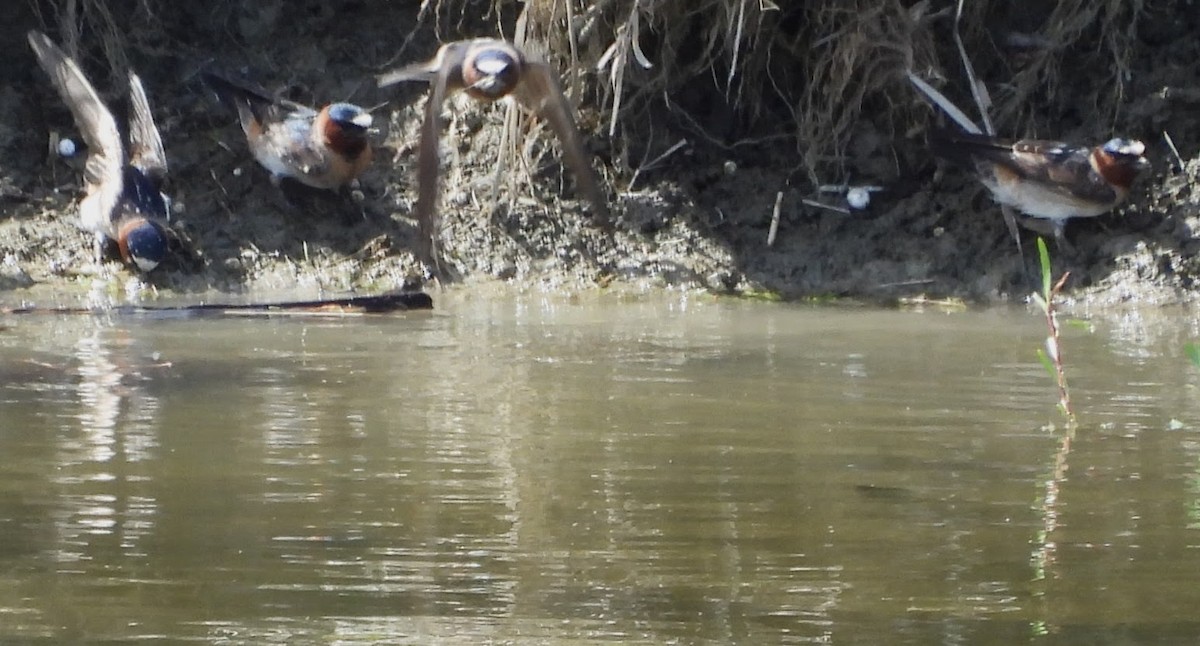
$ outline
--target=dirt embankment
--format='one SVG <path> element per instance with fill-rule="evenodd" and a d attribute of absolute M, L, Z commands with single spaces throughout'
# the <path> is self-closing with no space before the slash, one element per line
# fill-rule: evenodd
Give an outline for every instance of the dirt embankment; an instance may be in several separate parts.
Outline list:
<path fill-rule="evenodd" d="M 854 296 L 885 300 L 921 294 L 984 301 L 1023 296 L 1028 285 L 998 209 L 963 170 L 939 165 L 926 151 L 924 132 L 935 117 L 902 76 L 910 68 L 966 106 L 970 100 L 951 35 L 950 3 L 846 0 L 796 3 L 595 0 L 575 3 L 529 2 L 526 33 L 560 69 L 611 201 L 616 230 L 601 228 L 578 200 L 549 130 L 527 119 L 511 150 L 500 150 L 506 108 L 454 101 L 443 145 L 443 249 L 461 278 L 574 289 L 622 281 L 801 297 Z M 25 45 L 25 31 L 34 27 L 78 48 L 84 69 L 121 116 L 125 64 L 142 74 L 166 144 L 177 208 L 173 224 L 193 242 L 200 258 L 157 270 L 140 283 L 112 262 L 100 274 L 102 290 L 117 295 L 125 288 L 180 292 L 283 290 L 381 291 L 422 273 L 413 256 L 416 138 L 426 90 L 419 83 L 378 90 L 372 78 L 384 68 L 432 56 L 439 41 L 468 36 L 513 36 L 520 4 L 442 1 L 421 14 L 420 4 L 378 0 L 168 2 L 156 0 L 28 0 L 0 28 L 0 114 L 0 294 L 81 293 L 96 285 L 87 238 L 73 223 L 79 170 L 46 150 L 50 133 L 77 138 L 73 123 Z M 1067 2 L 1020 11 L 999 1 L 971 3 L 961 30 L 980 76 L 992 93 L 998 129 L 1005 134 L 1097 143 L 1117 134 L 1146 141 L 1154 170 L 1139 182 L 1126 208 L 1067 226 L 1073 250 L 1055 252 L 1056 270 L 1072 271 L 1071 290 L 1098 300 L 1168 302 L 1192 299 L 1200 269 L 1200 197 L 1196 182 L 1200 167 L 1200 13 L 1188 3 Z M 243 72 L 303 103 L 349 100 L 372 109 L 378 127 L 376 161 L 362 178 L 360 203 L 329 196 L 288 204 L 250 157 L 231 116 L 205 91 L 195 73 L 209 65 Z M 845 206 L 843 198 L 818 187 L 846 183 L 883 186 L 865 210 L 842 213 L 805 202 Z M 1025 231 L 1026 263 L 1033 269 L 1034 235 Z M 778 232 L 767 244 L 775 210 Z"/>

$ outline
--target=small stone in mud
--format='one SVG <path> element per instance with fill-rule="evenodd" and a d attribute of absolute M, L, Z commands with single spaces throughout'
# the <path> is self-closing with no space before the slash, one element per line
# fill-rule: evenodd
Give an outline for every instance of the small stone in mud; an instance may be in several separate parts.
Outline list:
<path fill-rule="evenodd" d="M 846 198 L 848 204 L 852 209 L 859 210 L 865 209 L 870 203 L 870 193 L 866 188 L 860 187 L 852 187 L 847 191 Z"/>
<path fill-rule="evenodd" d="M 66 158 L 72 157 L 76 154 L 77 150 L 75 142 L 68 138 L 63 138 L 58 143 L 57 149 L 60 156 Z"/>
<path fill-rule="evenodd" d="M 504 280 L 511 280 L 516 278 L 518 269 L 515 263 L 507 261 L 497 265 L 493 270 L 495 277 Z"/>
<path fill-rule="evenodd" d="M 9 255 L 4 258 L 3 263 L 0 263 L 0 288 L 7 289 L 12 289 L 32 286 L 35 282 L 29 275 L 20 265 L 15 256 Z"/>
<path fill-rule="evenodd" d="M 718 292 L 733 292 L 739 283 L 739 278 L 735 272 L 726 270 L 719 270 L 709 274 L 705 278 L 706 288 Z"/>

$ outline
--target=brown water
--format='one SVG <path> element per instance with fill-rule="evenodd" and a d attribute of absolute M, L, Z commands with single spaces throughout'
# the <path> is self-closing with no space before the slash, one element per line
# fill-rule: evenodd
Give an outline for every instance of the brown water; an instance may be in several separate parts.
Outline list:
<path fill-rule="evenodd" d="M 1168 314 L 1099 319 L 1092 331 L 1068 327 L 1065 347 L 1081 426 L 1072 439 L 1061 429 L 1053 387 L 1033 355 L 1044 333 L 1037 316 L 1023 310 L 947 314 L 785 306 L 677 296 L 567 300 L 529 296 L 496 299 L 450 295 L 431 313 L 335 320 L 288 318 L 203 320 L 62 316 L 0 319 L 0 642 L 155 639 L 248 643 L 861 643 L 865 644 L 1200 643 L 1200 373 L 1180 356 L 1183 342 L 1200 337 L 1194 320 Z"/>

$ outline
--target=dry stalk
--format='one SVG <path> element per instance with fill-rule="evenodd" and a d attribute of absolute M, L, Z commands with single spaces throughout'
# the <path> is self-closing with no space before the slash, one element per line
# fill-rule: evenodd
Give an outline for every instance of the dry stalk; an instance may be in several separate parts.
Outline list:
<path fill-rule="evenodd" d="M 1115 116 L 1128 78 L 1129 62 L 1135 40 L 1134 31 L 1144 8 L 1141 0 L 1063 0 L 1055 4 L 1035 39 L 1041 45 L 1023 51 L 1024 64 L 1001 85 L 997 86 L 996 115 L 999 121 L 1018 121 L 1027 118 L 1033 95 L 1053 103 L 1058 102 L 1064 86 L 1061 75 L 1064 54 L 1099 29 L 1097 42 L 1101 44 L 1091 56 L 1095 57 L 1095 69 L 1112 69 L 1110 81 L 1101 85 L 1111 88 L 1103 98 L 1100 93 L 1094 97 L 1096 110 Z M 1062 100 L 1079 100 L 1073 96 Z"/>
<path fill-rule="evenodd" d="M 28 0 L 35 15 L 44 28 L 48 28 L 65 51 L 73 58 L 83 64 L 88 47 L 98 40 L 105 59 L 105 70 L 111 70 L 114 79 L 124 79 L 129 66 L 129 60 L 126 53 L 130 44 L 128 34 L 137 32 L 124 23 L 119 25 L 108 0 L 52 0 L 48 2 Z M 143 0 L 141 5 L 150 16 L 149 5 Z M 42 10 L 48 4 L 51 16 L 47 16 Z"/>
<path fill-rule="evenodd" d="M 781 217 L 781 209 L 784 192 L 778 190 L 772 211 L 767 241 L 767 246 L 772 247 L 775 242 Z"/>
<path fill-rule="evenodd" d="M 1065 272 L 1053 286 L 1046 302 L 1045 314 L 1048 330 L 1048 336 L 1046 342 L 1046 352 L 1053 364 L 1059 395 L 1058 405 L 1068 418 L 1075 418 L 1071 405 L 1069 389 L 1067 381 L 1061 343 L 1060 333 L 1054 301 L 1069 277 L 1070 272 Z"/>
<path fill-rule="evenodd" d="M 800 167 L 812 179 L 843 175 L 852 138 L 867 124 L 885 140 L 920 130 L 931 116 L 912 102 L 905 72 L 909 70 L 934 85 L 944 76 L 938 54 L 970 52 L 975 68 L 967 73 L 976 102 L 987 106 L 982 80 L 995 101 L 989 112 L 1003 132 L 1025 132 L 1020 123 L 1038 109 L 1080 100 L 1076 80 L 1063 77 L 1063 64 L 1092 64 L 1111 78 L 1085 97 L 1113 115 L 1125 91 L 1138 22 L 1149 0 L 1068 0 L 1031 7 L 1044 17 L 1018 63 L 1003 48 L 1005 16 L 1021 9 L 997 0 L 946 3 L 933 0 L 811 0 L 805 3 L 762 0 L 502 0 L 422 0 L 413 12 L 443 40 L 490 34 L 530 39 L 559 70 L 567 94 L 590 117 L 589 106 L 604 114 L 596 123 L 582 118 L 583 129 L 638 137 L 645 133 L 646 113 L 666 109 L 683 137 L 730 147 L 741 141 L 792 140 Z M 116 78 L 124 74 L 130 52 L 161 46 L 163 35 L 179 28 L 165 23 L 187 16 L 166 0 L 26 0 L 40 20 L 72 54 L 96 57 L 101 50 Z M 199 26 L 220 33 L 221 19 L 257 9 L 243 0 L 211 0 L 213 23 Z M 942 28 L 929 28 L 943 14 L 954 20 L 953 42 Z M 518 9 L 528 25 L 512 34 L 508 21 Z M 403 32 L 391 49 L 408 43 Z M 644 138 L 627 146 L 640 151 Z M 129 14 L 138 18 L 131 29 Z"/>
<path fill-rule="evenodd" d="M 984 130 L 989 136 L 993 136 L 997 133 L 989 114 L 991 101 L 984 84 L 977 77 L 961 36 L 960 26 L 965 0 L 958 0 L 957 8 L 953 25 L 953 36 L 960 55 L 961 60 L 971 88 L 973 98 L 979 111 Z"/>

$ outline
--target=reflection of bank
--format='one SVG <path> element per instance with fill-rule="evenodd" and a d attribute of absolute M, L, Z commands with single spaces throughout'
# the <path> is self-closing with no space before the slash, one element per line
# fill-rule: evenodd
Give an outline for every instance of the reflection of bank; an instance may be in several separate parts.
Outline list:
<path fill-rule="evenodd" d="M 72 561 L 87 556 L 96 557 L 96 549 L 105 543 L 102 537 L 112 537 L 123 554 L 140 553 L 139 542 L 153 527 L 157 504 L 149 489 L 153 480 L 147 469 L 159 446 L 160 400 L 146 390 L 145 383 L 165 366 L 153 359 L 153 353 L 144 351 L 125 329 L 95 323 L 83 332 L 73 346 L 78 378 L 76 411 L 63 423 L 57 443 L 57 482 L 62 492 L 56 525 L 59 533 L 58 560 Z"/>

